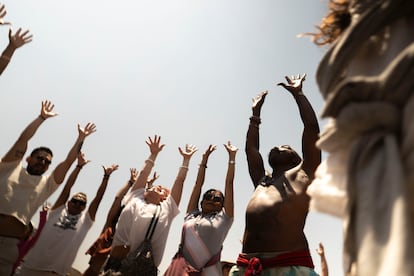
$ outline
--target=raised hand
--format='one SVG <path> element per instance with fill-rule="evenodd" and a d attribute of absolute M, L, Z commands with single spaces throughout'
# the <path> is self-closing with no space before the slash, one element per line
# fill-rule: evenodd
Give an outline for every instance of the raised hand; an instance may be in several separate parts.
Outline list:
<path fill-rule="evenodd" d="M 83 167 L 85 165 L 91 161 L 89 160 L 87 160 L 84 153 L 83 152 L 79 152 L 77 158 L 77 166 Z"/>
<path fill-rule="evenodd" d="M 5 5 L 3 4 L 1 5 L 0 6 L 0 25 L 11 25 L 11 23 L 9 22 L 5 22 L 3 18 L 6 16 L 7 12 L 5 8 Z"/>
<path fill-rule="evenodd" d="M 148 137 L 148 139 L 146 142 L 147 145 L 149 146 L 151 154 L 157 154 L 162 150 L 165 145 L 166 144 L 161 144 L 160 141 L 161 137 L 157 135 L 154 135 L 154 138 Z"/>
<path fill-rule="evenodd" d="M 267 90 L 260 93 L 254 98 L 252 100 L 252 106 L 253 114 L 257 116 L 260 116 L 260 111 L 264 102 L 265 99 L 268 93 L 268 91 Z"/>
<path fill-rule="evenodd" d="M 184 151 L 181 147 L 178 148 L 181 155 L 186 159 L 190 159 L 194 153 L 199 149 L 193 145 L 189 145 L 187 143 Z"/>
<path fill-rule="evenodd" d="M 152 177 L 147 179 L 147 188 L 151 188 L 153 185 L 153 184 L 159 177 L 156 172 L 154 172 Z"/>
<path fill-rule="evenodd" d="M 210 157 L 209 156 L 212 152 L 216 150 L 217 146 L 215 145 L 209 145 L 209 146 L 204 153 L 205 158 L 206 157 Z"/>
<path fill-rule="evenodd" d="M 96 125 L 92 123 L 87 123 L 87 124 L 83 129 L 78 123 L 78 131 L 79 135 L 81 138 L 85 138 L 96 131 Z"/>
<path fill-rule="evenodd" d="M 42 106 L 40 116 L 44 119 L 45 119 L 56 116 L 59 114 L 53 112 L 54 104 L 51 103 L 53 102 L 47 101 L 42 101 Z"/>
<path fill-rule="evenodd" d="M 20 27 L 14 35 L 12 30 L 10 27 L 9 32 L 9 43 L 16 49 L 32 41 L 33 35 L 29 34 L 29 30 L 22 32 L 22 30 Z"/>
<path fill-rule="evenodd" d="M 285 76 L 287 83 L 278 83 L 278 85 L 283 86 L 283 87 L 294 95 L 298 94 L 298 95 L 302 94 L 302 85 L 306 78 L 306 74 L 303 74 L 301 77 L 299 74 L 296 76 L 291 76 L 291 78 L 290 78 L 287 76 Z"/>
<path fill-rule="evenodd" d="M 229 154 L 229 156 L 233 156 L 233 157 L 235 156 L 237 151 L 238 151 L 238 148 L 230 143 L 232 142 L 230 141 L 229 140 L 227 144 L 223 144 Z"/>
<path fill-rule="evenodd" d="M 316 249 L 316 252 L 321 256 L 325 255 L 324 254 L 324 247 L 322 243 L 319 243 L 319 248 Z"/>
<path fill-rule="evenodd" d="M 136 168 L 130 168 L 130 177 L 129 181 L 133 183 L 135 183 L 138 177 L 138 173 L 139 174 Z"/>
<path fill-rule="evenodd" d="M 119 166 L 115 164 L 112 164 L 112 165 L 108 167 L 102 166 L 102 167 L 104 170 L 104 174 L 109 176 L 110 175 L 119 168 Z"/>

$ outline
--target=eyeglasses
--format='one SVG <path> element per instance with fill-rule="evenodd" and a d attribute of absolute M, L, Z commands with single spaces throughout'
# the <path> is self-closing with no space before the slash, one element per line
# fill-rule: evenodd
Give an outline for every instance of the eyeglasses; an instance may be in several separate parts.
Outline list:
<path fill-rule="evenodd" d="M 86 202 L 76 199 L 73 198 L 69 201 L 72 202 L 73 204 L 82 205 L 80 206 L 85 206 L 86 204 Z"/>
<path fill-rule="evenodd" d="M 41 156 L 37 156 L 36 159 L 41 162 L 43 162 L 48 165 L 52 164 L 51 163 L 51 162 L 50 160 L 46 158 Z"/>
<path fill-rule="evenodd" d="M 203 196 L 203 200 L 205 200 L 217 202 L 221 202 L 223 201 L 223 197 L 214 195 L 213 193 L 207 193 L 209 194 L 206 194 Z"/>

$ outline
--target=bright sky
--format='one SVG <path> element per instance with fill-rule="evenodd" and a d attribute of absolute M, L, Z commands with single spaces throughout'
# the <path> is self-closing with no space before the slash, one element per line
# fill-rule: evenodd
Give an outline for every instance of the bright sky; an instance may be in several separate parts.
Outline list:
<path fill-rule="evenodd" d="M 77 135 L 76 123 L 96 122 L 98 131 L 86 140 L 83 149 L 88 159 L 93 160 L 82 171 L 72 192 L 83 191 L 93 198 L 103 176 L 102 165 L 120 164 L 119 170 L 113 173 L 106 193 L 98 211 L 96 222 L 80 248 L 74 267 L 81 271 L 86 269 L 89 258 L 83 254 L 98 236 L 115 193 L 129 179 L 129 167 L 140 168 L 150 152 L 145 142 L 148 136 L 160 135 L 166 146 L 157 159 L 155 169 L 161 176 L 157 182 L 170 188 L 181 163 L 178 147 L 187 143 L 196 145 L 199 149 L 191 161 L 180 207 L 182 211 L 172 225 L 160 271 L 164 271 L 178 247 L 183 218 L 202 154 L 209 144 L 217 144 L 219 149 L 210 156 L 204 189 L 215 188 L 223 190 L 228 156 L 222 145 L 229 140 L 240 149 L 236 158 L 235 195 L 235 220 L 225 242 L 222 256 L 223 260 L 235 261 L 241 250 L 245 208 L 253 189 L 248 173 L 244 149 L 245 137 L 251 113 L 251 98 L 263 90 L 270 90 L 262 111 L 261 150 L 264 157 L 274 145 L 289 144 L 300 152 L 302 125 L 295 102 L 289 94 L 276 84 L 284 80 L 285 75 L 308 73 L 303 89 L 319 115 L 323 102 L 315 82 L 316 68 L 326 49 L 317 47 L 306 38 L 297 39 L 296 34 L 313 31 L 326 11 L 327 1 L 291 0 L 287 1 L 265 0 L 256 1 L 238 0 L 180 0 L 60 1 L 52 0 L 32 1 L 28 0 L 12 1 L 3 1 L 8 11 L 6 19 L 14 23 L 13 28 L 29 29 L 34 36 L 33 42 L 17 50 L 9 66 L 0 78 L 2 100 L 0 123 L 3 127 L 0 145 L 4 154 L 17 138 L 23 128 L 39 114 L 42 99 L 52 101 L 59 116 L 49 120 L 40 128 L 29 144 L 29 150 L 41 145 L 49 146 L 54 152 L 54 165 L 63 160 Z M 306 231 L 317 271 L 320 271 L 319 258 L 315 251 L 320 241 L 324 243 L 331 275 L 342 275 L 342 228 L 340 219 L 325 215 L 311 212 L 307 218 Z M 0 32 L 1 49 L 8 45 L 7 27 L 1 27 Z M 49 200 L 53 203 L 60 192 L 60 188 Z M 39 220 L 37 215 L 33 219 L 35 226 Z"/>

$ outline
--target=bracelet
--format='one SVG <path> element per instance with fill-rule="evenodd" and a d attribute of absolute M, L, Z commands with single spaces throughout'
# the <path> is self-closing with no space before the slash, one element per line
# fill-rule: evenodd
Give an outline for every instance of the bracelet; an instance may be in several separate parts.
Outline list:
<path fill-rule="evenodd" d="M 207 165 L 205 164 L 200 163 L 199 166 L 202 167 L 207 168 Z"/>
<path fill-rule="evenodd" d="M 188 170 L 190 168 L 187 166 L 180 166 L 180 169 L 184 169 Z"/>
<path fill-rule="evenodd" d="M 77 165 L 76 167 L 80 169 L 84 168 L 83 167 L 82 165 Z"/>
<path fill-rule="evenodd" d="M 40 118 L 44 121 L 47 119 L 41 115 L 37 116 Z"/>
<path fill-rule="evenodd" d="M 129 179 L 128 183 L 131 187 L 134 183 L 134 181 L 130 180 Z"/>
<path fill-rule="evenodd" d="M 252 116 L 249 118 L 251 123 L 253 123 L 253 122 L 257 124 L 257 125 L 261 124 L 261 118 L 258 116 L 252 115 L 254 116 Z"/>
<path fill-rule="evenodd" d="M 297 95 L 301 95 L 304 96 L 303 92 L 301 91 L 300 90 L 297 94 Z"/>
<path fill-rule="evenodd" d="M 10 57 L 3 55 L 0 57 L 5 60 L 10 61 Z"/>
<path fill-rule="evenodd" d="M 103 178 L 104 180 L 109 179 L 110 175 L 108 174 L 104 174 Z"/>
<path fill-rule="evenodd" d="M 154 165 L 154 160 L 148 159 L 145 160 L 145 161 L 150 163 Z"/>
<path fill-rule="evenodd" d="M 230 166 L 232 163 L 234 166 L 236 162 L 233 160 L 231 160 L 228 162 Z"/>

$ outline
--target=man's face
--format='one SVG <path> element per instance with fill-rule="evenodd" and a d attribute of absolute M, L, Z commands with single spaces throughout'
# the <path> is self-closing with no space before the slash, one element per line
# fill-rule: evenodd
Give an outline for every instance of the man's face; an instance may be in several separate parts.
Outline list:
<path fill-rule="evenodd" d="M 72 197 L 68 202 L 68 213 L 72 215 L 77 215 L 81 213 L 86 207 L 86 201 L 78 199 L 79 198 Z"/>
<path fill-rule="evenodd" d="M 32 175 L 41 175 L 47 171 L 52 160 L 52 157 L 48 152 L 44 151 L 38 151 L 31 156 L 27 157 L 26 162 L 27 160 L 27 172 Z"/>
<path fill-rule="evenodd" d="M 147 203 L 151 203 L 157 205 L 159 204 L 167 198 L 170 193 L 171 192 L 167 189 L 161 186 L 154 186 L 146 190 L 144 196 Z"/>
<path fill-rule="evenodd" d="M 271 151 L 269 157 L 269 162 L 274 169 L 275 167 L 276 166 L 286 166 L 293 167 L 297 165 L 301 162 L 301 159 L 299 155 L 291 147 L 287 145 L 282 145 L 284 146 L 274 147 Z"/>

